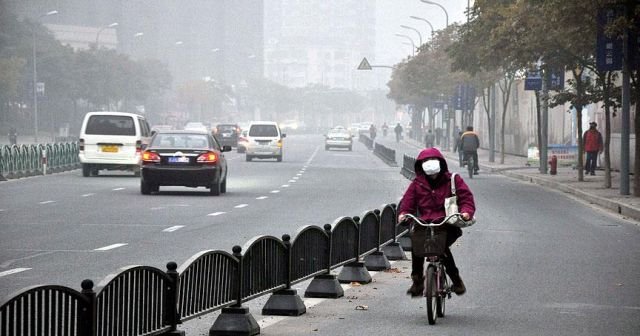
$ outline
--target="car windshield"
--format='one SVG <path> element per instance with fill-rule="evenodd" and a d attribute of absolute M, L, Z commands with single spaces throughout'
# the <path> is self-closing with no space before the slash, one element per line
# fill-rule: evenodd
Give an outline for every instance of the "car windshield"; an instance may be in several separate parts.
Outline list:
<path fill-rule="evenodd" d="M 168 133 L 158 133 L 151 143 L 151 147 L 166 148 L 193 148 L 197 149 L 209 147 L 208 139 L 205 134 L 190 134 Z"/>
<path fill-rule="evenodd" d="M 349 137 L 349 135 L 347 132 L 340 130 L 334 130 L 329 132 L 328 136 L 333 137 Z"/>
<path fill-rule="evenodd" d="M 237 125 L 218 125 L 218 130 L 222 132 L 229 131 L 235 131 L 237 127 L 235 126 Z"/>
<path fill-rule="evenodd" d="M 260 137 L 277 137 L 278 133 L 277 129 L 275 125 L 252 125 L 249 131 L 249 136 Z"/>
<path fill-rule="evenodd" d="M 126 116 L 102 115 L 94 115 L 89 118 L 85 132 L 86 134 L 97 135 L 114 135 L 135 136 L 136 134 L 134 120 L 132 117 Z"/>

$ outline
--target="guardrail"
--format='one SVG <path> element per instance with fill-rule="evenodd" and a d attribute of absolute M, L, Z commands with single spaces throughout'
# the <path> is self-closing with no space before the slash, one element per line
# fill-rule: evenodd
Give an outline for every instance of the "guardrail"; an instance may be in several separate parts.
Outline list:
<path fill-rule="evenodd" d="M 80 292 L 68 287 L 48 285 L 31 287 L 23 290 L 0 306 L 0 335 L 22 336 L 33 335 L 97 336 L 120 335 L 185 335 L 177 329 L 178 324 L 214 311 L 223 310 L 210 329 L 210 335 L 254 335 L 259 333 L 259 325 L 242 303 L 265 294 L 272 294 L 261 311 L 263 315 L 298 316 L 306 312 L 304 304 L 291 285 L 312 278 L 304 297 L 338 298 L 345 295 L 339 283 L 359 282 L 365 284 L 372 280 L 367 270 L 381 270 L 390 268 L 388 260 L 406 259 L 397 239 L 407 233 L 406 229 L 397 225 L 396 204 L 386 204 L 379 210 L 366 211 L 361 217 L 342 217 L 322 227 L 314 226 L 302 227 L 293 240 L 286 233 L 281 239 L 271 236 L 259 236 L 246 243 L 244 247 L 234 246 L 231 253 L 218 250 L 203 251 L 191 257 L 179 268 L 175 262 L 168 262 L 166 271 L 147 266 L 130 266 L 113 275 L 107 276 L 95 289 L 92 280 L 82 280 Z M 337 278 L 330 271 L 342 266 Z"/>
<path fill-rule="evenodd" d="M 415 167 L 416 157 L 410 156 L 404 153 L 403 158 L 403 164 L 401 168 L 401 174 L 406 178 L 412 180 L 415 178 Z"/>
<path fill-rule="evenodd" d="M 392 166 L 397 166 L 396 157 L 396 151 L 381 144 L 375 142 L 374 147 L 374 154 L 381 158 L 384 161 L 388 164 Z"/>
<path fill-rule="evenodd" d="M 77 142 L 67 142 L 65 143 L 7 145 L 0 146 L 0 180 L 3 178 L 12 179 L 45 174 L 47 172 L 58 172 L 75 169 L 79 168 L 80 164 L 78 158 L 79 151 Z"/>

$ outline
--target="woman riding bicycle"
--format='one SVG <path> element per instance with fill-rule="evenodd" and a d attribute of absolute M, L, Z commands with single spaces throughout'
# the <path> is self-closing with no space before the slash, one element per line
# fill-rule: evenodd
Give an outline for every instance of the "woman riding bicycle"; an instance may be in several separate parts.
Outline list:
<path fill-rule="evenodd" d="M 442 219 L 446 216 L 444 204 L 446 198 L 451 196 L 451 174 L 448 170 L 448 165 L 440 151 L 435 148 L 428 148 L 421 151 L 415 162 L 415 170 L 416 176 L 403 195 L 398 211 L 400 222 L 404 219 L 407 214 L 419 215 L 420 219 L 426 222 L 434 222 Z M 447 235 L 447 247 L 442 261 L 452 282 L 451 290 L 458 295 L 464 294 L 466 290 L 465 286 L 460 276 L 449 247 L 462 235 L 462 230 L 456 226 L 446 225 Z M 475 211 L 475 204 L 473 194 L 460 175 L 456 174 L 455 183 L 457 192 L 459 211 L 465 221 L 473 218 Z M 411 277 L 413 282 L 407 293 L 413 297 L 417 297 L 422 295 L 424 288 L 423 270 L 424 266 L 424 258 L 415 256 L 412 251 L 412 268 Z"/>

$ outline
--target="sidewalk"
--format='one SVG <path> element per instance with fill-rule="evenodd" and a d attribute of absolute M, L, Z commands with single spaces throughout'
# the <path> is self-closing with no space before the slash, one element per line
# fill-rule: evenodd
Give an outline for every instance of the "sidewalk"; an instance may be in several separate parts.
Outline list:
<path fill-rule="evenodd" d="M 640 220 L 640 197 L 620 194 L 620 173 L 616 171 L 612 172 L 611 188 L 604 188 L 604 170 L 597 170 L 595 176 L 585 175 L 582 182 L 578 181 L 578 170 L 563 166 L 558 167 L 557 175 L 541 174 L 538 167 L 526 166 L 527 158 L 513 155 L 505 155 L 504 164 L 500 163 L 500 153 L 495 153 L 495 162 L 489 162 L 489 150 L 479 149 L 478 154 L 480 174 L 484 172 L 500 173 L 506 176 L 537 184 L 571 194 L 575 197 L 635 220 Z M 443 151 L 443 155 L 449 160 L 458 163 L 458 154 L 448 151 Z M 423 146 L 416 141 L 407 138 L 406 143 L 417 148 Z M 633 194 L 633 185 L 630 185 L 630 194 Z M 630 183 L 633 183 L 633 176 L 630 176 Z"/>

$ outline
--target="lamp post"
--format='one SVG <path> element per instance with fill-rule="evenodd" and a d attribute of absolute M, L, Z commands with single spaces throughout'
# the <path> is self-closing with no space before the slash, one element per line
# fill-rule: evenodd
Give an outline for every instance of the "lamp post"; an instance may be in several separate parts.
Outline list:
<path fill-rule="evenodd" d="M 108 28 L 113 28 L 118 26 L 119 24 L 116 22 L 114 22 L 108 25 L 100 27 L 99 29 L 96 36 L 96 49 L 99 49 L 99 38 L 102 31 Z"/>
<path fill-rule="evenodd" d="M 445 12 L 446 20 L 446 27 L 448 27 L 448 21 L 449 21 L 448 17 L 448 13 L 445 8 L 441 5 L 435 2 L 428 0 L 419 0 L 424 3 L 438 6 Z"/>
<path fill-rule="evenodd" d="M 33 61 L 33 100 L 34 122 L 34 142 L 37 143 L 38 141 L 38 108 L 37 85 L 37 69 L 36 46 L 36 26 L 35 21 L 32 29 L 33 37 L 32 51 Z M 38 20 L 44 17 L 58 14 L 58 10 L 53 10 L 39 16 Z"/>
<path fill-rule="evenodd" d="M 432 24 L 427 19 L 420 17 L 414 16 L 410 16 L 410 18 L 417 20 L 426 22 L 429 26 L 431 30 L 431 35 L 433 36 L 434 33 L 434 29 Z"/>
<path fill-rule="evenodd" d="M 415 31 L 418 35 L 419 36 L 419 40 L 420 44 L 418 45 L 422 46 L 423 43 L 421 33 L 415 28 L 410 26 L 404 25 L 400 25 L 401 28 L 407 29 Z"/>
<path fill-rule="evenodd" d="M 415 43 L 412 38 L 407 35 L 397 33 L 394 35 L 408 39 L 411 42 L 412 46 L 412 56 L 415 56 Z"/>

